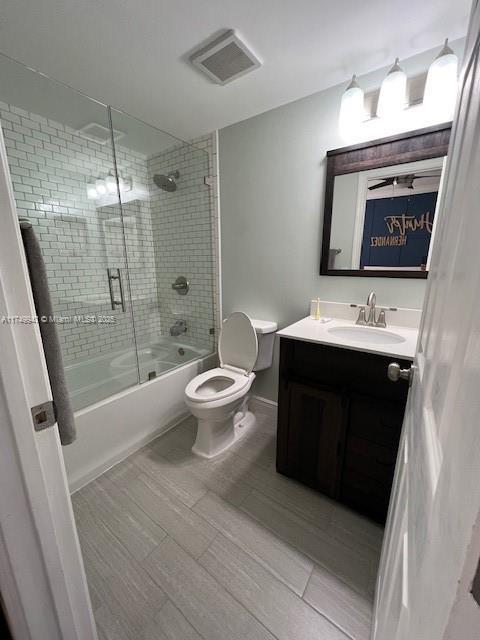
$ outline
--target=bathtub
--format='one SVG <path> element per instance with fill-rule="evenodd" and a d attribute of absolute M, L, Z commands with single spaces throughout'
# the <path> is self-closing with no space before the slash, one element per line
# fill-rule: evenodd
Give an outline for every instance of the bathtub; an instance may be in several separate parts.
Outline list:
<path fill-rule="evenodd" d="M 138 383 L 137 357 L 134 349 L 109 352 L 92 358 L 65 364 L 65 368 L 67 383 L 74 412 L 83 409 L 110 397 Z M 138 353 L 138 365 L 141 381 L 145 382 L 190 361 L 204 357 L 209 353 L 208 349 L 197 347 L 178 340 L 160 336 L 158 340 L 148 345 L 139 346 Z"/>
<path fill-rule="evenodd" d="M 64 457 L 69 485 L 72 493 L 139 448 L 171 427 L 188 414 L 184 401 L 184 389 L 188 382 L 198 374 L 216 365 L 218 359 L 208 349 L 192 345 L 177 339 L 162 337 L 151 344 L 138 347 L 140 380 L 150 380 L 139 385 L 136 355 L 133 349 L 111 352 L 78 362 L 66 363 L 65 370 L 75 415 L 78 439 L 72 444 L 63 448 Z"/>

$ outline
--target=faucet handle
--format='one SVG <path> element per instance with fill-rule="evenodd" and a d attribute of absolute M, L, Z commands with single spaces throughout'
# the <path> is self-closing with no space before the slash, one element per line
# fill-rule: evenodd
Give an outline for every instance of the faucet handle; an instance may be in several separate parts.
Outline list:
<path fill-rule="evenodd" d="M 356 325 L 362 325 L 362 326 L 367 324 L 365 309 L 364 307 L 361 307 L 359 311 L 359 313 L 358 317 L 356 321 Z"/>
<path fill-rule="evenodd" d="M 376 325 L 377 327 L 386 328 L 386 322 L 385 309 L 381 309 L 379 313 L 378 320 L 377 318 Z"/>

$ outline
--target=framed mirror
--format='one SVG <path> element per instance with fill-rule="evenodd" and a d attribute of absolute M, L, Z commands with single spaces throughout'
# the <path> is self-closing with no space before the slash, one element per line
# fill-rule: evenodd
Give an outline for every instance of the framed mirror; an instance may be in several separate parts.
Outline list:
<path fill-rule="evenodd" d="M 327 152 L 327 172 L 320 275 L 427 278 L 431 247 L 434 241 L 437 218 L 437 211 L 450 135 L 451 123 L 441 125 Z"/>

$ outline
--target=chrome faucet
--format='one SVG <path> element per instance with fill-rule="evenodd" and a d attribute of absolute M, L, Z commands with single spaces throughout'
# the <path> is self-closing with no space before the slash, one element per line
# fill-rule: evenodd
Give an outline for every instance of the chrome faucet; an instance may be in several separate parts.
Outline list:
<path fill-rule="evenodd" d="M 378 316 L 376 318 L 376 295 L 373 290 L 368 296 L 366 306 L 368 309 L 368 315 L 367 315 L 365 306 L 360 307 L 358 316 L 356 322 L 357 325 L 365 326 L 385 328 L 386 324 L 385 309 L 380 309 Z"/>
<path fill-rule="evenodd" d="M 187 325 L 186 320 L 176 320 L 174 324 L 170 328 L 170 335 L 176 337 L 177 337 L 182 334 L 187 332 Z"/>
<path fill-rule="evenodd" d="M 374 291 L 371 291 L 368 296 L 366 305 L 369 309 L 367 320 L 367 326 L 375 326 L 376 324 L 375 312 L 376 302 L 376 295 Z"/>

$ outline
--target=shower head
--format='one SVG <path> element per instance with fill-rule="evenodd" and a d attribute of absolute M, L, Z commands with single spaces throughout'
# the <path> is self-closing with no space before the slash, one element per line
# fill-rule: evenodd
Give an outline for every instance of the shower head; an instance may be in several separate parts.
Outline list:
<path fill-rule="evenodd" d="M 170 192 L 176 191 L 177 187 L 176 181 L 179 177 L 179 171 L 177 170 L 166 175 L 162 174 L 158 174 L 154 175 L 153 180 L 156 185 L 163 190 Z"/>

